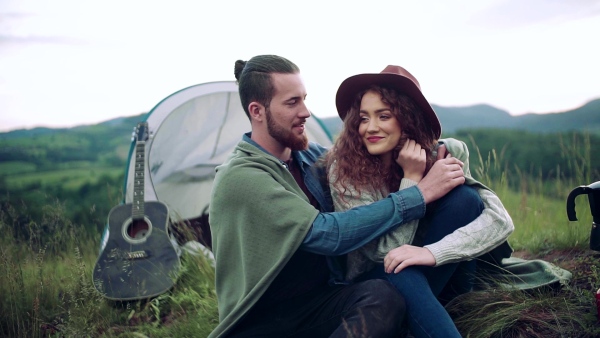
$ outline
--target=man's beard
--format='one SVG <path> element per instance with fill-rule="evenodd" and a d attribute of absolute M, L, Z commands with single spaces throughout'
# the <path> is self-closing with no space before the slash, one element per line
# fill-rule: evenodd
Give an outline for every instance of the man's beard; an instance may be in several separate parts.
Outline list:
<path fill-rule="evenodd" d="M 308 148 L 308 139 L 305 132 L 301 136 L 297 136 L 290 130 L 286 130 L 273 119 L 271 112 L 268 107 L 266 110 L 266 116 L 267 124 L 269 135 L 279 142 L 283 146 L 291 148 L 291 150 L 304 150 Z"/>

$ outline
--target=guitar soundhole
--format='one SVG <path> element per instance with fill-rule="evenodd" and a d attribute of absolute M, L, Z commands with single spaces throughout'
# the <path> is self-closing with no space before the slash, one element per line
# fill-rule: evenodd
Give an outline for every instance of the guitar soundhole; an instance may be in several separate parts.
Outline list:
<path fill-rule="evenodd" d="M 125 222 L 123 229 L 123 234 L 126 240 L 132 243 L 140 243 L 145 241 L 150 234 L 152 230 L 152 226 L 148 219 L 144 217 L 144 219 L 131 219 L 127 222 Z"/>
<path fill-rule="evenodd" d="M 143 220 L 136 220 L 132 222 L 128 228 L 128 236 L 134 239 L 140 239 L 144 238 L 148 235 L 149 229 L 149 227 L 147 223 Z"/>

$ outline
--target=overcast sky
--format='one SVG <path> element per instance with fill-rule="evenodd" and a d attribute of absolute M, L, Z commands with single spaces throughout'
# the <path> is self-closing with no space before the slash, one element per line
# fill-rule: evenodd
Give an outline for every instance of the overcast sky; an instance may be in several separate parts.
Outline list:
<path fill-rule="evenodd" d="M 557 112 L 574 108 L 600 96 L 600 49 L 597 44 L 600 31 L 600 0 L 514 0 L 346 1 L 188 0 L 0 0 L 0 131 L 39 126 L 62 127 L 101 122 L 115 117 L 135 115 L 150 110 L 164 98 L 183 88 L 203 82 L 233 80 L 233 66 L 236 59 L 248 59 L 257 54 L 277 54 L 288 58 L 300 66 L 309 95 L 307 103 L 317 117 L 336 116 L 334 99 L 337 88 L 346 77 L 360 73 L 378 73 L 388 64 L 402 65 L 416 76 L 425 95 L 431 103 L 444 106 L 459 106 L 486 103 L 514 114 Z"/>

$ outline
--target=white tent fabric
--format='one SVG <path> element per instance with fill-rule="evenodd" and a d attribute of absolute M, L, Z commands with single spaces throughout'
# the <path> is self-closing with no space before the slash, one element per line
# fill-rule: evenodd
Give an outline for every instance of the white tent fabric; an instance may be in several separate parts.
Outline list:
<path fill-rule="evenodd" d="M 206 212 L 209 203 L 215 167 L 224 161 L 239 141 L 243 133 L 250 131 L 250 123 L 242 108 L 236 85 L 234 81 L 225 81 L 200 84 L 185 88 L 168 96 L 156 105 L 146 116 L 150 138 L 146 141 L 145 172 L 145 201 L 157 200 L 166 204 L 172 217 L 178 220 L 196 218 Z M 324 125 L 314 115 L 306 121 L 308 139 L 328 147 L 332 145 L 331 136 Z M 133 176 L 135 172 L 134 163 L 130 155 L 125 186 L 125 203 L 131 203 L 133 199 Z"/>

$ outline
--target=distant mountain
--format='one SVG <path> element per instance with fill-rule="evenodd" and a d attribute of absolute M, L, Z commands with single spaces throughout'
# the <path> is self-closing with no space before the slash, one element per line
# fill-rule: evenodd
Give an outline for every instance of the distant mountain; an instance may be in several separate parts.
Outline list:
<path fill-rule="evenodd" d="M 121 166 L 127 157 L 132 137 L 133 128 L 143 119 L 145 114 L 141 114 L 136 116 L 122 117 L 91 125 L 81 125 L 70 128 L 43 128 L 23 129 L 0 133 L 0 163 L 9 162 L 28 163 L 38 170 L 54 170 L 64 163 L 69 163 L 70 168 L 77 168 L 87 162 L 93 162 L 97 165 L 108 167 Z M 0 187 L 3 175 L 0 171 Z"/>
<path fill-rule="evenodd" d="M 461 129 L 472 129 L 487 128 L 521 130 L 538 133 L 564 132 L 571 131 L 587 131 L 600 135 L 600 99 L 595 99 L 576 109 L 568 111 L 542 114 L 529 114 L 513 116 L 506 111 L 484 104 L 460 107 L 447 107 L 432 105 L 441 122 L 444 135 L 452 134 Z M 103 133 L 108 130 L 110 136 L 123 135 L 129 135 L 135 125 L 144 118 L 145 113 L 135 116 L 114 118 L 95 125 L 83 125 L 70 128 L 44 128 L 22 129 L 0 133 L 0 140 L 7 140 L 25 137 L 43 136 L 68 131 L 80 133 Z M 333 137 L 341 130 L 342 123 L 338 116 L 319 118 Z"/>
<path fill-rule="evenodd" d="M 5 140 L 14 139 L 24 137 L 30 137 L 46 135 L 52 134 L 60 131 L 65 129 L 52 128 L 40 127 L 29 129 L 21 129 L 13 130 L 8 132 L 0 133 L 0 139 Z"/>
<path fill-rule="evenodd" d="M 461 107 L 444 107 L 436 105 L 432 105 L 438 116 L 442 125 L 443 134 L 452 134 L 461 129 L 492 128 L 518 130 L 543 133 L 573 131 L 587 131 L 600 135 L 600 98 L 589 102 L 581 107 L 570 111 L 542 114 L 529 114 L 514 116 L 503 110 L 484 104 Z M 342 123 L 338 117 L 329 117 L 320 119 L 333 135 L 337 135 L 341 129 Z"/>
<path fill-rule="evenodd" d="M 94 134 L 109 132 L 105 135 L 110 137 L 124 135 L 128 136 L 133 130 L 137 123 L 143 119 L 145 113 L 139 115 L 126 117 L 120 117 L 112 119 L 93 125 L 81 125 L 70 128 L 51 128 L 41 127 L 29 129 L 20 129 L 2 133 L 0 133 L 0 140 L 8 140 L 26 137 L 38 137 L 42 136 L 68 132 L 72 133 L 85 134 L 87 133 Z"/>

